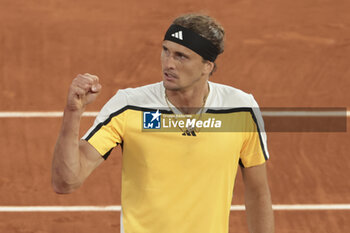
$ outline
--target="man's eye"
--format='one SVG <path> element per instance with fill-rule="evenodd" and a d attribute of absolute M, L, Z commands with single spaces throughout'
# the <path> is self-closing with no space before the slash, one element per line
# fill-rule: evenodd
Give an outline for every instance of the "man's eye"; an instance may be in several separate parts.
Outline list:
<path fill-rule="evenodd" d="M 182 60 L 188 59 L 186 58 L 188 57 L 182 54 L 178 54 L 178 58 Z"/>

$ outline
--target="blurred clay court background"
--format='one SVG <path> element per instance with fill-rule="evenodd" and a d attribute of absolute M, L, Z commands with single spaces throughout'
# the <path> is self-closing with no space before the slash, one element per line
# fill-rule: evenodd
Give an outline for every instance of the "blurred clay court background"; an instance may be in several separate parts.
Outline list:
<path fill-rule="evenodd" d="M 133 87 L 161 81 L 160 59 L 161 43 L 165 32 L 173 19 L 180 14 L 196 11 L 208 14 L 218 19 L 226 30 L 226 50 L 218 59 L 218 71 L 211 77 L 212 81 L 231 85 L 254 95 L 261 107 L 341 107 L 350 108 L 350 4 L 350 0 L 218 0 L 171 1 L 151 0 L 146 1 L 96 0 L 59 1 L 55 0 L 0 0 L 0 114 L 6 112 L 46 112 L 63 110 L 69 85 L 77 74 L 86 72 L 98 75 L 103 86 L 103 90 L 97 101 L 90 106 L 87 111 L 98 111 L 103 105 L 119 88 Z M 69 195 L 58 195 L 53 192 L 50 182 L 51 158 L 61 121 L 61 117 L 11 117 L 4 114 L 0 119 L 0 144 L 1 152 L 0 175 L 0 232 L 9 233 L 15 232 L 24 233 L 119 232 L 119 211 L 46 212 L 24 211 L 27 206 L 101 206 L 120 205 L 121 152 L 119 147 L 114 150 L 108 160 L 101 165 L 78 191 Z M 268 145 L 271 157 L 268 167 L 273 204 L 290 206 L 303 205 L 305 209 L 291 210 L 284 209 L 275 211 L 276 233 L 339 233 L 350 232 L 350 208 L 337 209 L 312 210 L 304 204 L 335 206 L 341 204 L 346 207 L 350 205 L 350 135 L 348 126 L 347 132 L 304 133 L 300 132 L 268 132 Z M 247 232 L 244 211 L 231 211 L 230 222 L 230 233 Z M 238 173 L 232 205 L 244 205 L 243 186 Z M 94 117 L 83 117 L 81 133 L 85 132 L 93 122 Z M 23 207 L 23 211 L 13 212 L 5 210 L 7 206 Z"/>

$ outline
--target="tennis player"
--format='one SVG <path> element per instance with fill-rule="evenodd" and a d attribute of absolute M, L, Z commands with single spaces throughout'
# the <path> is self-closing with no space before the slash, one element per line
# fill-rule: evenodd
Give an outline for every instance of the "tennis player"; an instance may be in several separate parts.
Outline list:
<path fill-rule="evenodd" d="M 163 80 L 160 82 L 140 87 L 120 90 L 106 104 L 98 115 L 93 125 L 80 140 L 79 135 L 80 120 L 86 106 L 95 100 L 101 90 L 98 77 L 90 74 L 78 75 L 73 81 L 70 87 L 61 130 L 54 152 L 52 172 L 53 189 L 58 193 L 69 193 L 78 188 L 91 173 L 97 167 L 108 157 L 114 147 L 120 144 L 123 151 L 122 169 L 121 226 L 121 233 L 228 233 L 230 209 L 236 173 L 240 164 L 245 188 L 245 202 L 249 233 L 274 233 L 274 224 L 270 193 L 267 179 L 265 162 L 269 157 L 262 118 L 257 104 L 252 95 L 232 87 L 211 82 L 209 78 L 216 69 L 215 58 L 224 51 L 224 29 L 211 17 L 198 14 L 188 14 L 176 18 L 166 32 L 162 45 L 161 60 Z M 235 124 L 236 130 L 226 130 Z"/>

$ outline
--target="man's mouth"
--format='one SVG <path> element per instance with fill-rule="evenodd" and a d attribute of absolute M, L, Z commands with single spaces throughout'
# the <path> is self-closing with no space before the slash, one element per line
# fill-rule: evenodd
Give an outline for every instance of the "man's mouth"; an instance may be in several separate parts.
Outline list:
<path fill-rule="evenodd" d="M 164 72 L 162 73 L 164 73 L 164 77 L 169 80 L 177 79 L 178 77 L 176 74 L 166 71 Z"/>

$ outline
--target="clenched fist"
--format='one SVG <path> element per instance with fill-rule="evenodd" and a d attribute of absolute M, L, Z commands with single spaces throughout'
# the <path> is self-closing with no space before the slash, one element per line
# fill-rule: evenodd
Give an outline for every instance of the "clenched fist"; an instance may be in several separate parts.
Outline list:
<path fill-rule="evenodd" d="M 100 92 L 102 87 L 99 83 L 99 79 L 97 76 L 86 73 L 86 74 L 82 75 L 80 74 L 73 80 L 71 85 L 70 85 L 67 102 L 67 109 L 71 111 L 79 111 L 82 113 L 87 105 L 95 100 Z"/>

